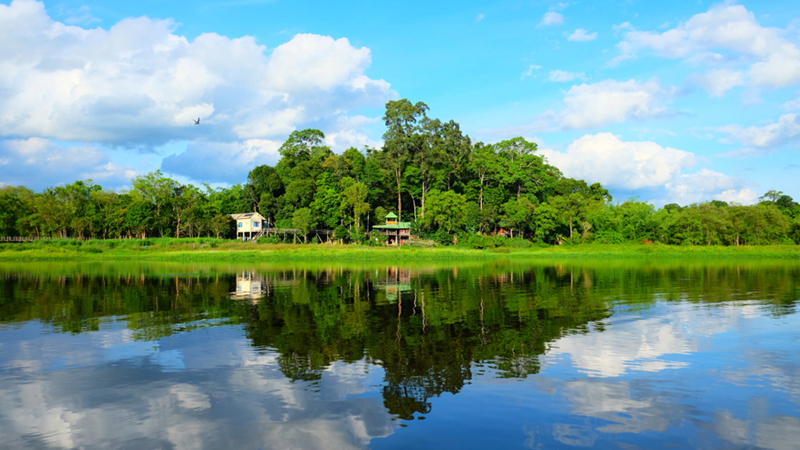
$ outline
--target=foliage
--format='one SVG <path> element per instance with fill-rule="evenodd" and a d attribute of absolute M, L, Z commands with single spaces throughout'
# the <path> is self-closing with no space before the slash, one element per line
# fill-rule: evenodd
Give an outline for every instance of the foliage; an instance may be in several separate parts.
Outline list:
<path fill-rule="evenodd" d="M 601 184 L 568 178 L 538 154 L 537 144 L 518 137 L 495 143 L 472 142 L 456 122 L 430 118 L 427 104 L 404 99 L 387 102 L 383 119 L 386 129 L 382 148 L 350 149 L 335 155 L 325 143 L 325 134 L 317 129 L 294 130 L 280 147 L 281 158 L 275 166 L 264 165 L 252 167 L 243 183 L 223 188 L 181 183 L 158 171 L 134 177 L 130 192 L 110 192 L 88 179 L 35 192 L 23 187 L 0 187 L 0 236 L 103 239 L 167 237 L 182 238 L 229 238 L 235 236 L 231 214 L 258 211 L 266 218 L 267 227 L 299 229 L 305 243 L 312 228 L 347 229 L 347 239 L 357 243 L 375 242 L 366 238 L 370 226 L 382 223 L 387 212 L 394 212 L 402 222 L 410 222 L 413 235 L 443 244 L 493 249 L 488 239 L 474 236 L 502 234 L 544 244 L 617 244 L 650 241 L 671 245 L 736 246 L 800 243 L 800 205 L 782 191 L 769 190 L 756 205 L 744 206 L 717 201 L 688 205 L 667 204 L 660 209 L 634 198 L 617 204 Z"/>

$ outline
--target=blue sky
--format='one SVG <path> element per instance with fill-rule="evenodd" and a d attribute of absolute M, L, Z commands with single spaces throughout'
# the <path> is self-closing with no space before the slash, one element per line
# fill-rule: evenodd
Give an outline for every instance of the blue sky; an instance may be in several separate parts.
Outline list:
<path fill-rule="evenodd" d="M 659 205 L 669 202 L 690 203 L 715 198 L 749 204 L 770 188 L 800 198 L 800 157 L 800 3 L 787 1 L 735 2 L 396 2 L 208 1 L 134 2 L 80 1 L 42 2 L 0 2 L 0 185 L 23 184 L 36 189 L 89 177 L 107 188 L 125 189 L 131 176 L 159 169 L 183 181 L 231 184 L 244 181 L 250 167 L 276 161 L 277 147 L 293 129 L 322 128 L 336 152 L 351 146 L 380 145 L 382 105 L 389 99 L 404 98 L 429 104 L 431 116 L 456 120 L 473 139 L 489 142 L 520 135 L 538 142 L 541 153 L 568 176 L 604 183 L 619 201 L 635 195 Z M 190 123 L 201 116 L 201 127 Z"/>

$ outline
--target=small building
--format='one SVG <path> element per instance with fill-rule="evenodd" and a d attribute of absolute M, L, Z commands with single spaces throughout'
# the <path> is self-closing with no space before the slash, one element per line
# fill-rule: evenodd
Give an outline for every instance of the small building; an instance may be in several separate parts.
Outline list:
<path fill-rule="evenodd" d="M 266 219 L 257 212 L 252 213 L 232 214 L 229 216 L 236 221 L 236 225 L 237 239 L 245 240 L 258 238 L 264 233 L 265 229 Z"/>
<path fill-rule="evenodd" d="M 373 226 L 373 229 L 387 236 L 387 245 L 401 245 L 410 239 L 410 234 L 411 222 L 398 222 L 398 216 L 391 212 L 389 212 L 385 217 L 385 224 Z"/>

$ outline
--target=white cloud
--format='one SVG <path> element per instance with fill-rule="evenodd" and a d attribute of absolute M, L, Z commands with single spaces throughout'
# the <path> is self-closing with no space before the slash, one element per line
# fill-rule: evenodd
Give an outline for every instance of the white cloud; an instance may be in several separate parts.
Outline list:
<path fill-rule="evenodd" d="M 583 29 L 576 29 L 572 34 L 567 37 L 569 41 L 581 42 L 594 41 L 598 36 L 597 32 L 588 33 Z"/>
<path fill-rule="evenodd" d="M 782 108 L 788 111 L 793 111 L 800 110 L 800 96 L 796 99 L 788 101 L 782 105 Z"/>
<path fill-rule="evenodd" d="M 592 84 L 585 84 L 574 86 L 568 91 L 564 101 L 567 107 L 561 124 L 566 129 L 582 129 L 596 127 L 614 123 L 622 123 L 631 118 L 642 119 L 654 117 L 665 114 L 666 110 L 665 104 L 673 94 L 672 90 L 662 88 L 657 79 L 643 83 L 633 80 L 623 82 L 608 80 Z"/>
<path fill-rule="evenodd" d="M 353 47 L 348 40 L 301 33 L 270 52 L 252 37 L 230 38 L 212 33 L 202 34 L 191 41 L 175 33 L 176 24 L 170 20 L 154 20 L 146 17 L 122 20 L 108 29 L 98 28 L 89 30 L 57 22 L 48 17 L 43 4 L 29 0 L 15 0 L 9 5 L 0 5 L 0 108 L 0 136 L 39 137 L 70 141 L 153 146 L 173 140 L 206 139 L 219 142 L 246 139 L 263 139 L 282 136 L 311 122 L 321 128 L 357 108 L 382 106 L 387 100 L 396 96 L 386 81 L 369 79 L 363 74 L 371 62 L 370 49 Z M 201 126 L 193 127 L 191 120 L 201 117 Z"/>
<path fill-rule="evenodd" d="M 585 79 L 585 72 L 578 73 L 568 72 L 559 70 L 555 70 L 550 72 L 548 77 L 549 81 L 556 82 L 567 82 L 572 81 L 576 79 Z"/>
<path fill-rule="evenodd" d="M 692 153 L 672 148 L 665 148 L 653 142 L 625 142 L 610 133 L 599 133 L 595 135 L 586 135 L 573 142 L 564 153 L 546 149 L 540 150 L 550 163 L 561 169 L 566 176 L 594 182 L 599 182 L 605 186 L 629 190 L 663 186 L 677 177 L 685 169 L 695 166 L 700 160 Z"/>
<path fill-rule="evenodd" d="M 528 67 L 528 69 L 522 74 L 521 78 L 523 79 L 526 77 L 532 76 L 535 70 L 539 70 L 543 67 L 540 65 L 533 65 L 533 64 Z"/>
<path fill-rule="evenodd" d="M 734 203 L 748 205 L 756 203 L 758 196 L 756 192 L 748 188 L 741 189 L 732 189 L 721 192 L 713 198 L 730 203 Z"/>
<path fill-rule="evenodd" d="M 0 140 L 0 182 L 6 185 L 24 185 L 32 189 L 37 189 L 71 183 L 77 180 L 91 179 L 104 187 L 117 188 L 128 185 L 131 179 L 139 174 L 132 168 L 113 163 L 107 153 L 95 147 L 78 146 L 72 147 L 61 147 L 48 140 L 38 138 Z"/>
<path fill-rule="evenodd" d="M 740 142 L 748 148 L 727 154 L 726 156 L 735 156 L 767 154 L 782 146 L 800 141 L 800 115 L 796 114 L 783 114 L 776 123 L 760 126 L 752 126 L 745 129 L 739 125 L 732 125 L 715 128 L 716 131 L 728 134 Z"/>
<path fill-rule="evenodd" d="M 725 92 L 737 86 L 745 86 L 743 72 L 727 69 L 715 69 L 710 70 L 703 74 L 693 74 L 686 80 L 701 87 L 715 97 L 719 97 L 723 96 Z"/>
<path fill-rule="evenodd" d="M 705 168 L 694 174 L 680 175 L 666 185 L 669 201 L 685 205 L 715 198 L 722 200 L 731 199 L 743 204 L 751 204 L 755 202 L 756 194 L 750 189 L 740 187 L 744 184 L 742 180 Z"/>
<path fill-rule="evenodd" d="M 557 12 L 551 11 L 545 13 L 542 19 L 539 24 L 539 26 L 545 26 L 558 25 L 563 24 L 564 20 L 563 15 Z"/>
<path fill-rule="evenodd" d="M 631 30 L 627 31 L 623 40 L 617 46 L 621 54 L 612 61 L 612 65 L 635 56 L 642 50 L 652 50 L 656 55 L 667 58 L 686 58 L 691 62 L 718 65 L 743 65 L 749 67 L 749 78 L 756 85 L 763 85 L 778 88 L 800 83 L 800 48 L 794 43 L 782 37 L 784 30 L 762 27 L 756 20 L 754 14 L 741 5 L 722 4 L 713 7 L 704 13 L 698 14 L 676 27 L 662 33 Z"/>
<path fill-rule="evenodd" d="M 560 169 L 567 177 L 583 179 L 590 183 L 598 182 L 609 188 L 626 191 L 644 190 L 664 192 L 665 198 L 652 200 L 657 204 L 676 202 L 683 205 L 714 198 L 745 204 L 752 204 L 757 196 L 752 190 L 744 187 L 746 181 L 704 168 L 694 174 L 684 175 L 683 171 L 697 166 L 703 159 L 690 152 L 668 147 L 663 147 L 652 141 L 624 141 L 610 133 L 599 133 L 595 135 L 586 135 L 576 140 L 563 152 L 540 147 L 540 152 L 552 164 Z"/>
<path fill-rule="evenodd" d="M 480 22 L 485 18 L 485 14 L 481 13 L 479 13 L 474 20 L 475 23 L 479 23 Z"/>

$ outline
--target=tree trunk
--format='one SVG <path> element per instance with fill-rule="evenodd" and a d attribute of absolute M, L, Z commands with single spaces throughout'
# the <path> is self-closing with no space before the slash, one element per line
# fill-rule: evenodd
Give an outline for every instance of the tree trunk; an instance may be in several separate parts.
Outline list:
<path fill-rule="evenodd" d="M 398 192 L 398 209 L 397 213 L 398 217 L 398 222 L 402 221 L 401 220 L 402 209 L 401 208 L 402 205 L 401 200 L 401 176 L 400 167 L 397 167 L 395 170 L 396 179 Z"/>
<path fill-rule="evenodd" d="M 421 217 L 424 221 L 425 213 L 425 194 L 426 190 L 425 188 L 426 184 L 423 177 L 422 186 L 421 207 Z"/>
<path fill-rule="evenodd" d="M 480 211 L 483 211 L 483 199 L 484 185 L 484 181 L 485 175 L 480 175 L 480 184 L 481 182 L 480 189 L 479 199 L 480 207 Z"/>

